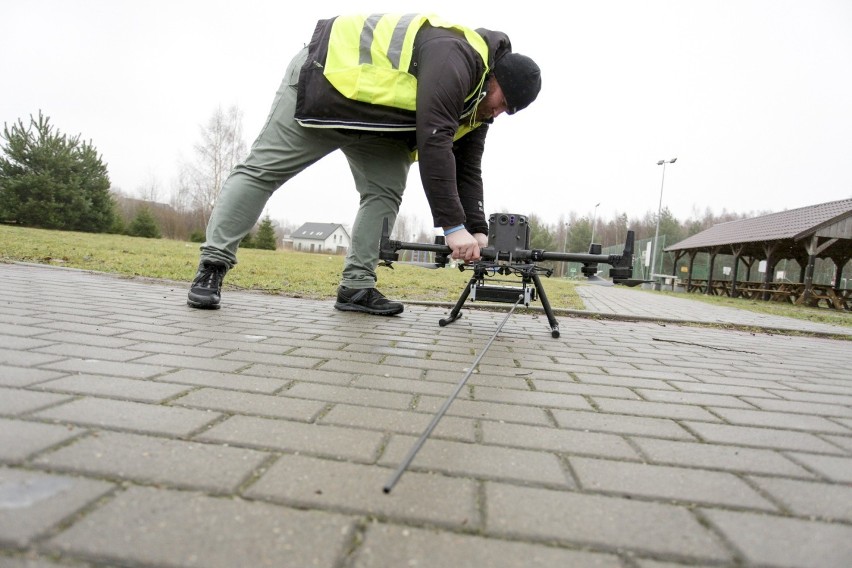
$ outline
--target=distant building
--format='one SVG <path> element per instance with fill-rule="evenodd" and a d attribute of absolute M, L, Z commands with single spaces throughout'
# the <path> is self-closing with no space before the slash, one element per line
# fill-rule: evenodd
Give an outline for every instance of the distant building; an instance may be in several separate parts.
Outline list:
<path fill-rule="evenodd" d="M 349 234 L 342 225 L 330 223 L 306 223 L 291 233 L 290 238 L 293 250 L 297 251 L 339 254 L 345 254 L 350 246 L 351 240 Z"/>

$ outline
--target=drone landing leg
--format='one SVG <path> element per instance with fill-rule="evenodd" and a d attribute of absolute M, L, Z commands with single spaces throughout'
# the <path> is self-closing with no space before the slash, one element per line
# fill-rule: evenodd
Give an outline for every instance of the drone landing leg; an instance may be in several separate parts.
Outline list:
<path fill-rule="evenodd" d="M 560 335 L 558 322 L 553 314 L 551 306 L 545 292 L 539 276 L 533 272 L 529 275 L 533 282 L 551 328 L 551 334 L 553 338 L 558 338 Z"/>
<path fill-rule="evenodd" d="M 473 287 L 478 280 L 478 276 L 474 275 L 470 280 L 464 289 L 460 297 L 447 318 L 439 320 L 439 326 L 443 327 L 457 320 L 460 316 L 460 311 L 468 297 Z"/>

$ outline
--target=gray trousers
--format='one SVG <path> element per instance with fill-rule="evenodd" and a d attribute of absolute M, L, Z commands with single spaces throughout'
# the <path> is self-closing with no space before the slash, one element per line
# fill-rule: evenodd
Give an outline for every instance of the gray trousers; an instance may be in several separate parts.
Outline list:
<path fill-rule="evenodd" d="M 333 151 L 340 149 L 347 158 L 360 198 L 359 208 L 352 228 L 351 245 L 345 259 L 341 285 L 353 288 L 370 288 L 375 286 L 382 224 L 385 217 L 393 227 L 398 212 L 412 159 L 409 149 L 403 142 L 368 132 L 302 127 L 294 119 L 299 71 L 307 56 L 307 49 L 303 49 L 291 62 L 275 98 L 267 120 L 244 163 L 236 166 L 224 183 L 215 204 L 206 232 L 206 241 L 201 247 L 201 262 L 210 261 L 232 268 L 237 262 L 236 253 L 240 242 L 258 220 L 268 200 L 279 187 L 297 174 Z M 317 217 L 323 217 L 323 200 L 330 198 L 317 196 Z M 317 188 L 326 192 L 334 188 Z"/>

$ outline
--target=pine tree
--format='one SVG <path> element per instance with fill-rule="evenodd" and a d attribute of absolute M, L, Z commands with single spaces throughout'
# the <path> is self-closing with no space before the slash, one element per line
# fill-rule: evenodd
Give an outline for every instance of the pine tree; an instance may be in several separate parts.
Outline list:
<path fill-rule="evenodd" d="M 30 116 L 30 125 L 25 127 L 21 120 L 11 126 L 5 124 L 1 137 L 4 142 L 0 159 L 0 220 L 42 228 L 99 232 L 109 231 L 114 226 L 115 204 L 109 191 L 110 185 L 106 167 L 91 142 L 81 142 L 80 136 L 69 137 L 54 129 L 47 118 L 40 111 L 37 118 Z"/>
<path fill-rule="evenodd" d="M 148 238 L 161 238 L 161 232 L 150 210 L 146 207 L 142 207 L 137 213 L 135 217 L 129 226 L 127 231 L 129 235 Z"/>
<path fill-rule="evenodd" d="M 254 239 L 256 248 L 270 250 L 276 250 L 277 246 L 277 241 L 271 219 L 267 216 L 262 221 Z"/>

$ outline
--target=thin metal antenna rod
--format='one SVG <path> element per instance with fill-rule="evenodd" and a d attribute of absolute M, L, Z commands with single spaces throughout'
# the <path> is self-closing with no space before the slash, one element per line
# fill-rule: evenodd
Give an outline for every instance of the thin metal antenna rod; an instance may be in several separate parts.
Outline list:
<path fill-rule="evenodd" d="M 520 295 L 487 343 L 466 373 L 456 387 L 453 393 L 444 403 L 420 437 L 412 447 L 398 468 L 388 481 L 383 488 L 384 493 L 388 494 L 392 490 L 441 419 L 460 392 L 475 369 L 519 303 L 523 300 L 524 296 Z"/>

